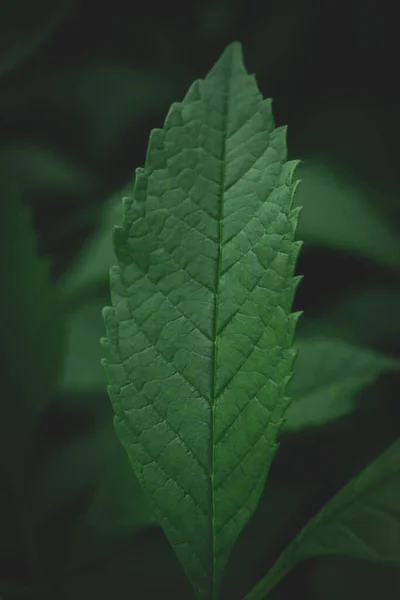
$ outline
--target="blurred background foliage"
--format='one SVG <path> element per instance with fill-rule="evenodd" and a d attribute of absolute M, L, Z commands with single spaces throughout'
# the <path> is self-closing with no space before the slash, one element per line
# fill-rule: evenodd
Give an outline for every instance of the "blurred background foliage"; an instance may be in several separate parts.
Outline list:
<path fill-rule="evenodd" d="M 0 594 L 4 599 L 165 598 L 193 598 L 192 592 L 169 545 L 155 523 L 113 429 L 105 378 L 100 362 L 101 308 L 109 303 L 108 268 L 115 261 L 111 241 L 112 226 L 121 220 L 121 197 L 131 191 L 135 166 L 143 166 L 150 129 L 161 126 L 171 102 L 180 100 L 193 79 L 204 76 L 230 41 L 242 41 L 247 69 L 255 73 L 262 95 L 273 98 L 277 125 L 288 124 L 289 157 L 303 159 L 296 175 L 303 180 L 295 202 L 304 207 L 297 237 L 306 241 L 296 270 L 304 276 L 293 309 L 305 311 L 298 325 L 298 339 L 319 335 L 334 337 L 395 357 L 400 357 L 400 208 L 398 185 L 399 88 L 397 83 L 399 40 L 393 2 L 373 0 L 202 0 L 183 5 L 175 0 L 159 5 L 114 0 L 111 6 L 90 0 L 3 0 L 0 6 L 0 188 L 1 275 L 0 324 L 2 347 L 0 526 Z M 320 427 L 285 433 L 260 505 L 233 552 L 227 573 L 224 598 L 240 599 L 270 567 L 280 550 L 329 497 L 399 435 L 399 378 L 389 372 L 361 394 L 356 410 Z M 399 598 L 400 576 L 394 569 L 351 560 L 325 558 L 300 564 L 272 595 L 273 599 L 303 597 L 313 600 Z"/>

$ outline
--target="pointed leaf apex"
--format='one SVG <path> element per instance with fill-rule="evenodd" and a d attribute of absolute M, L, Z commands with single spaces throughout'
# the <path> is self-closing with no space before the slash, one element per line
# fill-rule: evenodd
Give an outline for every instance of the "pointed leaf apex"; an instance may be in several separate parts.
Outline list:
<path fill-rule="evenodd" d="M 240 42 L 236 41 L 227 46 L 218 60 L 208 73 L 208 76 L 213 76 L 218 75 L 227 70 L 232 71 L 238 72 L 248 75 L 244 65 L 242 46 Z"/>

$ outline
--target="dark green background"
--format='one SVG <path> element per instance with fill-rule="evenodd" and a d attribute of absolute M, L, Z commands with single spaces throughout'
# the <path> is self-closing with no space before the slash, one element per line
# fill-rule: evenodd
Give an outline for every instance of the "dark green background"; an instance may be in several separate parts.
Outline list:
<path fill-rule="evenodd" d="M 247 70 L 256 74 L 262 95 L 273 98 L 277 125 L 288 124 L 289 157 L 304 159 L 304 201 L 314 195 L 297 270 L 303 277 L 293 309 L 305 311 L 298 328 L 299 335 L 332 334 L 394 356 L 400 356 L 400 209 L 398 175 L 400 131 L 398 65 L 400 46 L 395 4 L 386 0 L 191 1 L 184 9 L 177 1 L 161 4 L 124 2 L 3 0 L 0 6 L 1 304 L 2 437 L 0 527 L 0 598 L 27 599 L 192 598 L 192 592 L 160 529 L 147 525 L 148 514 L 124 454 L 113 434 L 112 413 L 101 371 L 99 337 L 104 334 L 99 311 L 108 302 L 107 261 L 93 251 L 88 275 L 74 285 L 74 265 L 89 238 L 102 229 L 111 236 L 113 221 L 104 217 L 103 209 L 132 182 L 135 167 L 143 166 L 150 129 L 161 126 L 171 102 L 180 100 L 193 80 L 205 75 L 231 40 L 242 41 Z M 399 379 L 387 374 L 359 398 L 359 411 L 325 428 L 284 437 L 260 507 L 235 548 L 227 573 L 224 598 L 240 599 L 269 568 L 279 552 L 321 504 L 400 434 Z M 328 558 L 300 564 L 273 594 L 273 599 L 307 598 L 311 600 L 399 598 L 400 576 L 392 569 L 349 560 Z M 47 261 L 52 287 L 60 293 L 59 313 L 41 299 L 33 307 L 29 265 L 35 246 Z M 60 341 L 55 351 L 43 349 L 46 343 L 24 344 L 25 328 L 41 306 L 45 333 Z M 27 244 L 25 229 L 14 225 L 13 203 L 22 200 L 37 236 Z M 343 188 L 315 187 L 313 164 L 321 164 L 333 172 Z M 48 399 L 27 449 L 22 440 L 45 394 Z M 9 492 L 11 477 L 21 479 L 23 506 Z M 328 205 L 334 205 L 337 222 L 333 224 Z"/>

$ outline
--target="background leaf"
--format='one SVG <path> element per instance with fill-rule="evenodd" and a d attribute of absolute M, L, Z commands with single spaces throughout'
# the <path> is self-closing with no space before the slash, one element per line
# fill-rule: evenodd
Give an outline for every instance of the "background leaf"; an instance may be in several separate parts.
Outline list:
<path fill-rule="evenodd" d="M 36 426 L 55 389 L 61 365 L 64 340 L 64 322 L 57 293 L 51 286 L 48 264 L 37 252 L 35 236 L 29 213 L 22 200 L 20 184 L 11 177 L 4 162 L 0 174 L 1 196 L 0 209 L 3 215 L 0 220 L 1 260 L 1 279 L 4 283 L 0 297 L 0 313 L 2 337 L 1 352 L 4 392 L 1 399 L 2 418 L 0 424 L 0 462 L 7 463 L 15 452 L 22 452 L 29 444 Z M 10 320 L 12 314 L 18 314 L 18 319 Z"/>
<path fill-rule="evenodd" d="M 292 277 L 300 244 L 292 242 L 300 211 L 291 209 L 295 186 L 291 181 L 296 162 L 286 162 L 285 128 L 275 128 L 270 101 L 265 101 L 243 66 L 239 43 L 230 45 L 204 80 L 194 82 L 182 103 L 171 106 L 163 130 L 152 130 L 145 168 L 136 171 L 134 199 L 125 199 L 124 227 L 115 230 L 115 248 L 120 264 L 111 270 L 112 307 L 104 310 L 108 338 L 103 341 L 110 396 L 114 408 L 116 429 L 155 512 L 200 599 L 217 598 L 224 568 L 234 542 L 257 506 L 277 445 L 276 438 L 290 399 L 284 396 L 295 354 L 291 347 L 298 314 L 291 313 L 294 291 L 300 279 Z"/>
<path fill-rule="evenodd" d="M 22 0 L 3 0 L 1 8 L 0 31 L 0 77 L 28 57 L 32 55 L 54 32 L 55 27 L 65 16 L 74 4 L 74 0 L 37 0 L 33 3 Z"/>
<path fill-rule="evenodd" d="M 93 532 L 93 538 L 97 538 L 96 544 L 103 544 L 105 548 L 116 536 L 120 539 L 131 537 L 134 530 L 144 527 L 152 526 L 157 523 L 151 512 L 150 506 L 139 485 L 133 471 L 128 458 L 117 438 L 111 420 L 108 421 L 99 429 L 97 443 L 89 445 L 102 457 L 95 492 L 90 505 L 80 521 L 79 519 L 76 524 L 76 534 L 80 534 L 82 529 L 86 528 Z M 82 551 L 82 556 L 86 555 Z"/>
<path fill-rule="evenodd" d="M 309 338 L 296 341 L 295 346 L 298 352 L 294 368 L 294 375 L 288 387 L 288 393 L 292 396 L 293 400 L 286 414 L 284 430 L 293 431 L 307 427 L 318 426 L 338 418 L 347 414 L 355 408 L 355 395 L 365 387 L 376 380 L 382 372 L 389 370 L 400 370 L 400 360 L 384 356 L 370 350 L 357 347 L 339 339 L 319 338 Z"/>
<path fill-rule="evenodd" d="M 255 600 L 264 598 L 275 586 L 299 561 L 312 557 L 331 555 L 346 556 L 385 564 L 400 565 L 400 507 L 398 502 L 400 481 L 400 440 L 396 440 L 392 445 L 336 494 L 301 531 L 282 553 L 272 568 L 250 593 L 246 596 L 245 600 Z"/>
<path fill-rule="evenodd" d="M 400 564 L 400 508 L 398 503 L 400 479 L 400 440 L 398 440 L 343 488 L 308 524 L 295 540 L 292 549 L 297 560 L 312 556 L 329 555 L 336 554 L 371 560 L 377 562 Z"/>
<path fill-rule="evenodd" d="M 3 283 L 0 296 L 0 321 L 1 341 L 0 358 L 2 382 L 2 392 L 0 398 L 0 513 L 8 516 L 0 521 L 0 565 L 7 576 L 14 577 L 16 570 L 21 581 L 30 577 L 38 559 L 34 536 L 30 500 L 27 490 L 27 480 L 35 455 L 35 435 L 41 419 L 54 394 L 61 365 L 64 336 L 64 323 L 57 293 L 51 286 L 48 264 L 38 255 L 35 237 L 28 209 L 24 206 L 20 183 L 12 177 L 4 156 L 0 157 L 0 276 Z"/>
<path fill-rule="evenodd" d="M 87 297 L 91 299 L 100 291 L 106 288 L 109 277 L 109 270 L 115 263 L 116 258 L 110 233 L 114 224 L 122 220 L 123 209 L 122 198 L 125 194 L 121 194 L 109 200 L 103 207 L 99 226 L 95 234 L 88 239 L 84 247 L 71 267 L 60 281 L 60 285 L 64 298 L 64 303 L 71 308 L 78 303 L 78 307 Z"/>
<path fill-rule="evenodd" d="M 104 325 L 101 315 L 101 309 L 108 299 L 98 299 L 75 310 L 68 315 L 68 322 L 66 341 L 66 350 L 64 358 L 63 370 L 59 380 L 59 389 L 63 392 L 84 394 L 96 392 L 100 393 L 104 391 L 107 381 L 101 362 L 102 355 L 99 340 L 104 332 Z"/>
<path fill-rule="evenodd" d="M 295 203 L 303 208 L 297 235 L 308 244 L 322 245 L 367 257 L 384 265 L 396 268 L 400 267 L 400 241 L 397 233 L 385 217 L 376 210 L 371 200 L 371 194 L 360 187 L 339 169 L 315 160 L 306 160 L 300 165 L 297 173 L 302 183 L 296 196 Z"/>

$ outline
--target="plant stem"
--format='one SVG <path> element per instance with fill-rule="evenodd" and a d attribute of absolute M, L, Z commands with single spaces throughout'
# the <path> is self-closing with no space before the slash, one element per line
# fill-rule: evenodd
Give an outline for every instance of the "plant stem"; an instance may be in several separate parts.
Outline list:
<path fill-rule="evenodd" d="M 280 556 L 269 571 L 243 599 L 244 600 L 264 600 L 269 594 L 288 573 L 292 570 L 295 564 L 294 560 L 288 560 L 287 553 L 287 548 Z"/>

